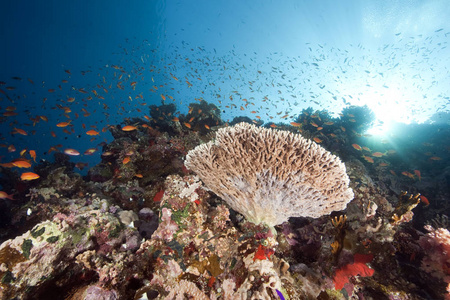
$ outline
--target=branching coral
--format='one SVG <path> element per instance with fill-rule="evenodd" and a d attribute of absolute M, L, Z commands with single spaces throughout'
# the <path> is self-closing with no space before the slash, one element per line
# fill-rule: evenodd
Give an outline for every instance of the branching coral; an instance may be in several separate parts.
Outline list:
<path fill-rule="evenodd" d="M 222 198 L 235 210 L 242 214 L 250 221 L 256 224 L 264 223 L 272 227 L 287 221 L 289 217 L 303 216 L 316 218 L 345 208 L 347 204 L 353 197 L 353 191 L 348 187 L 349 181 L 345 166 L 339 159 L 315 143 L 300 136 L 289 132 L 262 128 L 243 123 L 234 126 L 220 129 L 217 133 L 215 142 L 211 142 L 199 146 L 188 153 L 185 163 L 187 167 L 197 173 L 206 185 L 210 189 Z"/>

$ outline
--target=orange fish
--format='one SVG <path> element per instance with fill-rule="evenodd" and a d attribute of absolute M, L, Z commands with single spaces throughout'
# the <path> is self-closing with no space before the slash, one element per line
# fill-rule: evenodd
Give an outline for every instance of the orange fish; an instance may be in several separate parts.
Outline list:
<path fill-rule="evenodd" d="M 373 155 L 371 156 L 378 157 L 378 158 L 384 156 L 384 154 L 380 152 L 376 152 L 371 154 Z"/>
<path fill-rule="evenodd" d="M 295 122 L 290 122 L 290 126 L 291 125 L 295 127 L 299 127 L 303 124 Z"/>
<path fill-rule="evenodd" d="M 101 154 L 103 156 L 110 156 L 114 154 L 114 153 L 110 151 L 107 151 Z"/>
<path fill-rule="evenodd" d="M 79 162 L 75 164 L 75 167 L 81 170 L 82 170 L 89 165 L 88 164 L 88 163 Z"/>
<path fill-rule="evenodd" d="M 431 160 L 432 160 L 436 161 L 441 160 L 441 157 L 434 156 L 429 158 Z"/>
<path fill-rule="evenodd" d="M 352 144 L 352 147 L 357 150 L 360 151 L 362 150 L 361 146 L 360 146 L 357 144 Z"/>
<path fill-rule="evenodd" d="M 204 127 L 209 130 L 211 128 L 206 124 L 205 123 Z"/>
<path fill-rule="evenodd" d="M 390 169 L 390 173 L 395 176 L 396 176 L 396 175 L 395 171 L 391 170 Z"/>
<path fill-rule="evenodd" d="M 374 163 L 374 160 L 370 157 L 364 155 L 363 157 L 366 161 L 370 163 Z"/>
<path fill-rule="evenodd" d="M 52 148 L 51 146 L 47 152 L 49 154 L 52 152 L 59 152 L 59 151 L 56 147 L 52 146 Z"/>
<path fill-rule="evenodd" d="M 15 146 L 11 144 L 12 145 L 9 145 L 7 149 L 9 153 L 15 152 L 16 150 Z"/>
<path fill-rule="evenodd" d="M 91 136 L 98 135 L 99 135 L 99 132 L 98 132 L 94 130 L 90 130 L 86 132 L 86 134 Z"/>
<path fill-rule="evenodd" d="M 143 175 L 139 173 L 138 173 L 134 175 L 135 177 L 139 178 L 143 178 Z"/>
<path fill-rule="evenodd" d="M 412 179 L 414 179 L 414 175 L 409 172 L 405 171 L 401 173 L 403 175 L 408 177 Z"/>
<path fill-rule="evenodd" d="M 66 126 L 70 125 L 71 120 L 67 122 L 61 122 L 56 125 L 58 127 L 68 127 Z"/>
<path fill-rule="evenodd" d="M 68 148 L 64 150 L 64 153 L 71 156 L 76 156 L 80 155 L 80 151 L 79 153 L 77 150 L 69 148 Z"/>
<path fill-rule="evenodd" d="M 426 205 L 424 206 L 428 206 L 430 203 L 429 201 L 425 196 L 421 195 L 420 198 L 420 200 Z"/>
<path fill-rule="evenodd" d="M 14 167 L 13 163 L 0 163 L 0 166 L 6 168 L 13 168 Z"/>
<path fill-rule="evenodd" d="M 278 127 L 274 124 L 271 124 L 270 126 L 271 128 L 275 128 Z"/>
<path fill-rule="evenodd" d="M 130 156 L 129 158 L 128 156 L 124 158 L 122 163 L 125 165 L 126 164 L 130 162 Z"/>
<path fill-rule="evenodd" d="M 191 128 L 191 124 L 187 123 L 184 123 L 184 124 L 187 128 Z"/>
<path fill-rule="evenodd" d="M 31 165 L 28 161 L 24 160 L 15 160 L 17 161 L 13 161 L 12 163 L 15 167 L 22 168 L 30 168 L 31 166 Z"/>
<path fill-rule="evenodd" d="M 16 200 L 13 198 L 13 194 L 10 194 L 10 195 L 3 191 L 0 191 L 0 199 L 5 199 Z"/>
<path fill-rule="evenodd" d="M 15 116 L 19 114 L 13 111 L 6 111 L 8 112 L 4 112 L 3 115 L 3 116 L 7 117 L 11 116 Z"/>
<path fill-rule="evenodd" d="M 32 172 L 27 172 L 22 174 L 21 175 L 21 180 L 26 181 L 34 180 L 39 178 L 41 177 L 37 174 Z"/>
<path fill-rule="evenodd" d="M 122 129 L 122 131 L 133 131 L 138 129 L 134 126 L 128 125 L 126 127 L 125 125 Z"/>
<path fill-rule="evenodd" d="M 172 121 L 177 122 L 179 122 L 179 118 L 175 117 L 172 119 Z"/>
<path fill-rule="evenodd" d="M 321 138 L 315 137 L 313 139 L 316 143 L 320 143 L 324 140 L 319 139 Z"/>
<path fill-rule="evenodd" d="M 84 155 L 91 155 L 97 151 L 97 148 L 91 148 L 87 149 L 84 153 Z"/>
<path fill-rule="evenodd" d="M 421 172 L 418 170 L 414 170 L 415 175 L 418 177 L 419 181 L 421 181 Z"/>
<path fill-rule="evenodd" d="M 388 166 L 388 164 L 383 162 L 379 164 L 380 167 L 384 167 Z"/>
<path fill-rule="evenodd" d="M 14 129 L 13 134 L 17 133 L 22 135 L 27 136 L 28 134 L 25 130 L 14 127 Z"/>

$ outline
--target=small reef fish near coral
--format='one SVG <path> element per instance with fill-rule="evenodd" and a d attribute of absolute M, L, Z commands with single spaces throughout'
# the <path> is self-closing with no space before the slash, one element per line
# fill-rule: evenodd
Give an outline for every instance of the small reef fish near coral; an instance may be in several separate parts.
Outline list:
<path fill-rule="evenodd" d="M 40 18 L 28 18 L 19 4 L 12 1 L 0 11 L 6 34 L 4 38 L 5 63 L 0 72 L 0 299 L 343 299 L 450 299 L 450 114 L 449 62 L 450 8 L 437 2 L 423 4 L 404 1 L 384 5 L 368 0 L 357 10 L 349 4 L 283 3 L 236 4 L 156 1 L 112 5 L 96 4 L 86 11 L 84 0 L 76 3 L 30 3 L 28 9 Z M 413 28 L 405 25 L 416 15 L 424 16 Z M 388 10 L 396 13 L 396 18 L 387 18 Z"/>

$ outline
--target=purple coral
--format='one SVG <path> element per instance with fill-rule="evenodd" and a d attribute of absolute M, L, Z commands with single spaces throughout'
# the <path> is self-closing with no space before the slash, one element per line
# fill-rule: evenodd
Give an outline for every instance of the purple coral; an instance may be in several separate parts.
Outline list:
<path fill-rule="evenodd" d="M 95 300 L 99 299 L 110 300 L 114 300 L 118 299 L 118 297 L 117 293 L 113 290 L 107 290 L 102 288 L 98 286 L 89 286 L 86 291 L 84 299 L 87 300 Z"/>

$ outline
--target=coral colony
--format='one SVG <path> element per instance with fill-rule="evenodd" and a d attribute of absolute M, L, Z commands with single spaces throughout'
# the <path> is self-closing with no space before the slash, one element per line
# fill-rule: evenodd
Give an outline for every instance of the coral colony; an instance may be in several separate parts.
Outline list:
<path fill-rule="evenodd" d="M 198 174 L 207 187 L 227 202 L 230 207 L 245 216 L 247 220 L 257 225 L 263 223 L 267 225 L 274 230 L 273 226 L 281 224 L 291 217 L 311 217 L 315 218 L 345 209 L 347 203 L 353 199 L 353 191 L 348 187 L 349 181 L 344 164 L 336 157 L 315 143 L 291 132 L 267 129 L 245 123 L 241 123 L 231 127 L 219 129 L 214 142 L 201 145 L 188 153 L 185 164 L 190 169 Z"/>
<path fill-rule="evenodd" d="M 411 226 L 418 213 L 433 205 L 422 194 L 402 192 L 410 177 L 393 175 L 385 167 L 396 159 L 394 152 L 361 159 L 359 153 L 366 150 L 354 142 L 354 131 L 366 123 L 357 117 L 342 131 L 343 123 L 329 118 L 325 112 L 304 111 L 293 124 L 255 126 L 241 117 L 230 123 L 224 123 L 213 106 L 204 101 L 198 105 L 198 110 L 215 112 L 182 126 L 191 116 L 173 117 L 174 105 L 151 106 L 152 119 L 134 119 L 110 128 L 115 140 L 103 146 L 102 162 L 90 169 L 86 178 L 75 173 L 67 154 L 56 153 L 54 162 L 42 161 L 34 170 L 39 178 L 19 182 L 14 172 L 4 168 L 4 175 L 16 183 L 16 194 L 2 194 L 3 216 L 10 224 L 10 229 L 3 231 L 0 249 L 0 299 L 344 299 L 444 299 L 450 286 L 450 237 L 448 219 L 443 215 L 436 217 L 421 231 Z M 316 136 L 316 123 L 325 123 L 327 135 Z M 331 136 L 342 142 L 339 147 L 327 138 Z M 420 183 L 426 182 L 428 178 L 421 176 Z"/>

